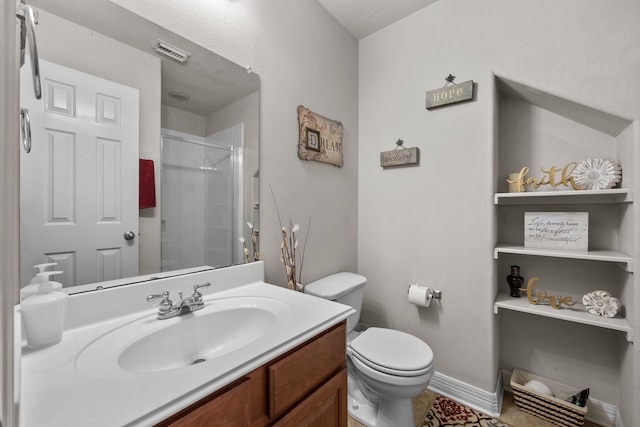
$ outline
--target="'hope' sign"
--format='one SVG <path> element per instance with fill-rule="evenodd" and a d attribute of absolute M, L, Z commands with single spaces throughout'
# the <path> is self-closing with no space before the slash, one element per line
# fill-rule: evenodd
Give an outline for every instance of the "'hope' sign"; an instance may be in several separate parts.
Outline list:
<path fill-rule="evenodd" d="M 426 109 L 429 109 L 445 105 L 459 102 L 469 100 L 473 98 L 473 81 L 469 81 L 454 85 L 446 86 L 442 88 L 426 92 Z"/>

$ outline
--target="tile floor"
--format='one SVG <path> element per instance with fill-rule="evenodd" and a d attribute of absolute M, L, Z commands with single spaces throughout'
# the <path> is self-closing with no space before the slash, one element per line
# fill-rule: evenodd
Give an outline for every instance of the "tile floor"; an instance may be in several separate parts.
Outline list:
<path fill-rule="evenodd" d="M 497 417 L 504 422 L 510 424 L 515 427 L 556 427 L 555 425 L 536 417 L 521 411 L 515 407 L 512 394 L 505 391 L 503 400 L 501 417 Z M 414 415 L 416 422 L 416 426 L 420 426 L 421 422 L 424 418 L 437 395 L 429 390 L 425 390 L 424 392 L 415 398 L 413 402 L 414 408 Z M 349 417 L 348 423 L 348 427 L 366 427 Z M 600 427 L 599 425 L 586 421 L 583 427 Z"/>

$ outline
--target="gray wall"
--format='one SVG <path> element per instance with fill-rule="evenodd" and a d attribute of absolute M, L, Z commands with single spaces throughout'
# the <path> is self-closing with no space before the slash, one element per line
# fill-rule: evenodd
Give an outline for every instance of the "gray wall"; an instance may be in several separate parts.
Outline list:
<path fill-rule="evenodd" d="M 501 287 L 508 272 L 496 269 L 492 254 L 497 234 L 492 197 L 497 185 L 494 149 L 496 130 L 494 73 L 576 102 L 632 119 L 640 116 L 640 33 L 636 24 L 640 18 L 640 3 L 634 0 L 611 2 L 592 0 L 517 2 L 497 0 L 478 2 L 454 0 L 440 1 L 360 41 L 359 90 L 359 259 L 359 272 L 369 278 L 363 320 L 404 330 L 423 338 L 434 348 L 436 371 L 490 392 L 494 391 L 501 363 L 542 367 L 558 381 L 570 384 L 592 383 L 592 397 L 621 406 L 628 426 L 640 416 L 629 400 L 638 395 L 640 373 L 637 352 L 633 363 L 632 348 L 620 333 L 607 331 L 607 340 L 601 342 L 602 331 L 592 334 L 586 326 L 565 327 L 561 321 L 543 321 L 533 316 L 508 314 L 508 340 L 500 344 L 499 317 L 492 310 L 497 285 Z M 449 72 L 457 77 L 455 82 L 476 81 L 476 100 L 431 111 L 425 109 L 425 91 L 442 87 Z M 379 165 L 379 152 L 392 149 L 394 140 L 401 137 L 407 146 L 421 148 L 420 167 L 384 170 Z M 406 303 L 406 286 L 414 280 L 443 290 L 442 306 L 421 310 Z M 516 349 L 527 345 L 533 334 L 538 341 L 547 329 L 550 338 L 546 345 L 522 356 Z M 583 358 L 572 346 L 577 345 L 595 355 Z M 562 159 L 547 158 L 548 165 L 562 165 Z M 581 369 L 561 369 L 571 363 L 571 357 Z M 591 337 L 603 347 L 588 346 Z"/>

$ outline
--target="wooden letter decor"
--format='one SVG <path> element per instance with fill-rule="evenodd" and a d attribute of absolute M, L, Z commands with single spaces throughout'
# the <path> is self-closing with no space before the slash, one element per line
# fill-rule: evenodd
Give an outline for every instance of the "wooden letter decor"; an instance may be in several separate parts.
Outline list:
<path fill-rule="evenodd" d="M 546 291 L 537 291 L 534 298 L 534 290 L 537 286 L 540 281 L 539 277 L 532 277 L 529 281 L 526 288 L 527 294 L 528 299 L 531 304 L 536 305 L 543 303 L 548 300 L 552 308 L 556 309 L 560 309 L 564 305 L 571 307 L 577 304 L 578 301 L 573 301 L 571 297 L 567 297 L 548 295 Z"/>
<path fill-rule="evenodd" d="M 329 119 L 313 112 L 301 105 L 297 109 L 298 113 L 299 129 L 298 155 L 301 160 L 312 160 L 331 164 L 338 167 L 343 167 L 343 148 L 342 144 L 343 126 L 341 122 Z"/>
<path fill-rule="evenodd" d="M 473 81 L 468 81 L 463 83 L 445 86 L 439 89 L 428 91 L 426 94 L 426 109 L 430 109 L 442 106 L 472 99 L 473 97 Z"/>
<path fill-rule="evenodd" d="M 584 190 L 576 184 L 572 174 L 577 165 L 577 162 L 571 162 L 564 166 L 562 169 L 552 166 L 548 169 L 541 167 L 541 171 L 544 175 L 540 178 L 531 177 L 527 178 L 530 169 L 526 166 L 519 171 L 517 179 L 514 181 L 507 179 L 507 182 L 511 184 L 516 184 L 517 192 L 525 192 L 525 186 L 531 185 L 536 189 L 544 185 L 549 185 L 554 188 L 561 185 L 565 187 L 571 186 L 574 190 Z M 558 177 L 558 173 L 560 173 L 560 177 Z"/>

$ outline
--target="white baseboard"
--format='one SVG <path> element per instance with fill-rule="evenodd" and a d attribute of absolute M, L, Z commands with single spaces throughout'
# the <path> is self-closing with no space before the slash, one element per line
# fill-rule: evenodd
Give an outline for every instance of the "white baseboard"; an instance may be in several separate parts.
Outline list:
<path fill-rule="evenodd" d="M 452 399 L 469 407 L 494 417 L 499 417 L 501 412 L 503 389 L 503 381 L 497 380 L 496 392 L 492 393 L 470 385 L 435 371 L 428 387 L 429 390 Z"/>
<path fill-rule="evenodd" d="M 620 420 L 621 418 L 617 406 L 591 398 L 589 398 L 588 405 L 588 412 L 585 419 L 605 427 L 624 427 Z M 510 380 L 512 373 L 512 371 L 502 370 L 502 377 L 503 389 L 510 392 L 512 391 L 510 384 Z"/>
<path fill-rule="evenodd" d="M 621 421 L 621 417 L 618 409 L 616 407 L 616 410 L 615 427 L 624 427 Z"/>

